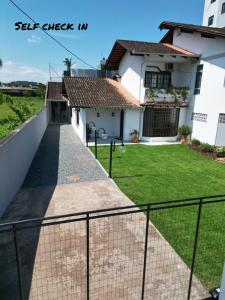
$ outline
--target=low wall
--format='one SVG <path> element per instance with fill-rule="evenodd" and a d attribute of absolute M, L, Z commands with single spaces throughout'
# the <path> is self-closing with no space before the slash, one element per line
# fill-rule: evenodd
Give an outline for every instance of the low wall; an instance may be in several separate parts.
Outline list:
<path fill-rule="evenodd" d="M 44 133 L 48 125 L 47 108 L 44 108 L 41 112 L 27 121 L 18 129 L 13 132 L 9 137 L 4 140 L 0 142 L 0 215 L 1 217 L 6 208 L 9 204 L 20 188 L 24 180 L 33 158 L 37 150 Z"/>

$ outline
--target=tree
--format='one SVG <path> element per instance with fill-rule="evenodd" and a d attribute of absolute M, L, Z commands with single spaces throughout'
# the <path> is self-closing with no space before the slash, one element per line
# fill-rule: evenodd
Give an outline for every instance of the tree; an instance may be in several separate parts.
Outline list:
<path fill-rule="evenodd" d="M 0 61 L 0 66 L 1 68 L 3 64 L 1 58 Z"/>
<path fill-rule="evenodd" d="M 73 64 L 72 59 L 66 58 L 65 59 L 63 62 L 67 68 L 67 69 L 68 70 L 64 71 L 64 75 L 69 76 L 71 76 L 71 69 Z"/>

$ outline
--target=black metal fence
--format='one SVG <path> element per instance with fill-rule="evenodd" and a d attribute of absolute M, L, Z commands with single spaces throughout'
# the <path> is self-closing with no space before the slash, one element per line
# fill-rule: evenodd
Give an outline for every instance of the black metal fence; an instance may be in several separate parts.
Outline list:
<path fill-rule="evenodd" d="M 108 299 L 203 299 L 207 297 L 207 290 L 220 282 L 224 260 L 225 239 L 224 235 L 225 215 L 225 195 L 216 196 L 157 202 L 139 205 L 132 205 L 36 219 L 0 224 L 0 294 L 2 299 Z"/>

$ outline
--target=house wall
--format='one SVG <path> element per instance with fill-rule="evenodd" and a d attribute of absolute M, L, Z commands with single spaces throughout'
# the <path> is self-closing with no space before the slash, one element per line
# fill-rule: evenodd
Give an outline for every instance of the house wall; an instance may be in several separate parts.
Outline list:
<path fill-rule="evenodd" d="M 20 128 L 16 130 L 6 139 L 0 142 L 0 199 L 0 215 L 1 217 L 6 208 L 10 203 L 22 185 L 24 180 L 33 158 L 37 150 L 44 133 L 47 127 L 48 123 L 48 119 L 47 108 L 44 108 L 38 115 L 25 122 Z"/>
<path fill-rule="evenodd" d="M 211 0 L 205 0 L 204 14 L 203 17 L 203 26 L 208 26 L 208 20 L 210 16 L 214 15 L 214 22 L 212 26 L 213 27 L 225 27 L 225 14 L 221 14 L 222 6 L 222 5 L 224 2 L 224 0 L 218 0 L 213 3 L 211 3 Z"/>
<path fill-rule="evenodd" d="M 95 125 L 97 130 L 100 128 L 104 128 L 107 134 L 112 137 L 116 137 L 120 136 L 120 114 L 121 110 L 119 109 L 101 109 L 95 108 L 97 109 L 86 109 L 87 116 L 86 118 L 87 124 L 93 121 Z M 97 117 L 98 112 L 99 113 L 99 117 Z M 114 113 L 114 117 L 113 118 L 112 113 Z"/>
<path fill-rule="evenodd" d="M 225 64 L 224 55 L 212 58 L 211 56 L 224 53 L 225 45 L 225 39 L 215 38 L 216 39 L 203 38 L 197 33 L 192 34 L 184 33 L 180 33 L 177 29 L 174 34 L 174 44 L 179 47 L 181 47 L 201 55 L 202 57 L 199 63 L 204 65 L 200 95 L 196 95 L 192 94 L 192 98 L 190 103 L 186 121 L 193 129 L 192 137 L 200 140 L 200 141 L 209 143 L 213 145 L 215 144 L 219 113 L 225 113 Z M 207 114 L 207 122 L 191 121 L 192 112 Z"/>
<path fill-rule="evenodd" d="M 145 99 L 145 86 L 144 88 L 145 72 L 148 71 L 159 71 L 157 70 L 166 71 L 166 63 L 174 63 L 174 70 L 171 74 L 172 85 L 176 87 L 188 87 L 192 86 L 193 81 L 193 77 L 195 72 L 194 64 L 189 60 L 179 57 L 173 58 L 172 56 L 168 56 L 160 57 L 159 55 L 143 56 L 145 57 L 135 56 L 131 55 L 127 52 L 121 61 L 119 68 L 119 73 L 121 76 L 121 84 L 135 97 L 141 102 L 139 103 L 144 103 Z"/>
<path fill-rule="evenodd" d="M 141 140 L 142 136 L 143 117 L 143 111 L 139 109 L 140 110 L 134 109 L 127 109 L 125 110 L 124 119 L 124 141 L 130 141 L 131 138 L 130 133 L 136 130 L 139 132 L 139 137 Z"/>
<path fill-rule="evenodd" d="M 86 142 L 86 110 L 82 108 L 80 108 L 79 117 L 79 125 L 77 125 L 77 121 L 76 112 L 75 108 L 71 108 L 72 110 L 72 112 L 71 123 L 78 135 L 83 142 Z"/>

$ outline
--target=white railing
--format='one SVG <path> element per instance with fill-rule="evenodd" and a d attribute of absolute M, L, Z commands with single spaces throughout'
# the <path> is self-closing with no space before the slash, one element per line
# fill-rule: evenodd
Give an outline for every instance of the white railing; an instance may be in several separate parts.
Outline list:
<path fill-rule="evenodd" d="M 172 87 L 167 89 L 147 88 L 145 90 L 145 102 L 179 102 L 188 103 L 190 98 L 190 89 L 185 87 L 184 88 L 180 88 Z"/>

